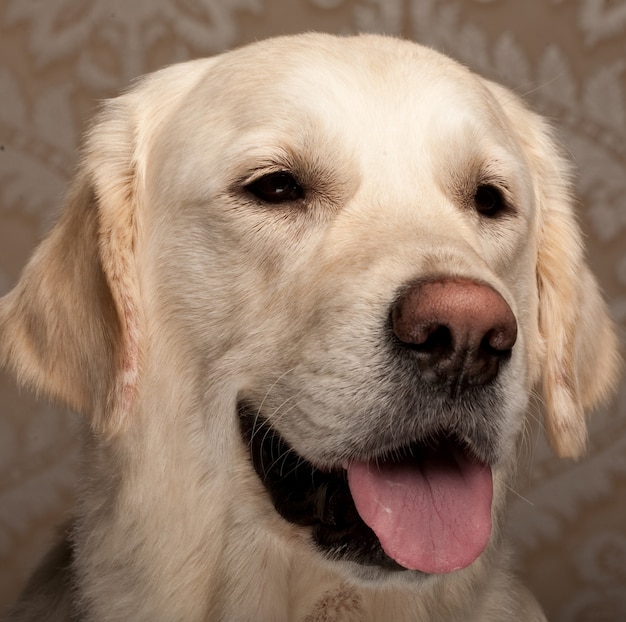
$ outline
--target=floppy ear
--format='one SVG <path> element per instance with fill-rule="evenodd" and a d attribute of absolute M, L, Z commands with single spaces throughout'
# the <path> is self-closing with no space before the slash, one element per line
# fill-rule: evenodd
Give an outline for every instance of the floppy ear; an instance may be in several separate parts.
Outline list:
<path fill-rule="evenodd" d="M 108 436 L 119 430 L 132 403 L 138 376 L 141 317 L 134 255 L 136 230 L 137 195 L 133 168 L 133 130 L 123 97 L 109 105 L 88 139 L 84 160 L 68 194 L 66 204 L 58 222 L 36 250 L 15 288 L 0 301 L 0 361 L 16 374 L 19 382 L 76 410 L 90 414 L 95 428 Z"/>
<path fill-rule="evenodd" d="M 541 381 L 545 412 L 545 426 L 551 445 L 560 457 L 580 457 L 585 451 L 587 436 L 585 414 L 608 396 L 615 385 L 619 363 L 616 335 L 599 287 L 584 258 L 581 232 L 573 214 L 572 200 L 564 181 L 567 177 L 567 168 L 561 156 L 552 148 L 536 165 L 543 167 L 538 187 L 539 219 L 537 274 L 539 297 L 539 328 L 546 348 Z"/>
<path fill-rule="evenodd" d="M 538 322 L 543 351 L 539 382 L 543 401 L 546 432 L 553 448 L 560 457 L 580 457 L 585 451 L 587 436 L 585 414 L 608 396 L 616 383 L 619 361 L 616 335 L 597 283 L 585 261 L 582 235 L 574 214 L 570 164 L 561 153 L 547 123 L 539 116 L 528 110 L 517 96 L 499 85 L 487 83 L 516 130 L 533 175 L 537 208 L 537 250 Z"/>

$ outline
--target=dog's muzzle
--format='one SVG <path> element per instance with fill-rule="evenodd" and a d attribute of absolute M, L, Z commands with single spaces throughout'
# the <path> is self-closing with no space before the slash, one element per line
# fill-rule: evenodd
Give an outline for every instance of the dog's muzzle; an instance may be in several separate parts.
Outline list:
<path fill-rule="evenodd" d="M 498 403 L 495 382 L 503 365 L 510 359 L 517 336 L 517 325 L 513 312 L 502 296 L 488 285 L 460 279 L 422 280 L 402 291 L 389 313 L 388 337 L 394 357 L 392 367 L 402 370 L 402 397 L 392 395 L 378 407 L 397 413 L 392 417 L 361 416 L 365 426 L 387 420 L 387 429 L 371 430 L 369 445 L 353 446 L 348 455 L 338 456 L 331 468 L 320 468 L 307 460 L 285 441 L 271 421 L 251 404 L 241 401 L 238 408 L 242 437 L 249 448 L 252 462 L 278 513 L 288 521 L 311 528 L 314 542 L 330 557 L 391 570 L 409 570 L 424 574 L 446 573 L 467 567 L 481 555 L 491 536 L 492 471 L 493 441 L 498 435 L 497 410 L 489 414 L 488 407 Z M 397 424 L 407 431 L 407 438 L 398 444 L 400 429 Z"/>

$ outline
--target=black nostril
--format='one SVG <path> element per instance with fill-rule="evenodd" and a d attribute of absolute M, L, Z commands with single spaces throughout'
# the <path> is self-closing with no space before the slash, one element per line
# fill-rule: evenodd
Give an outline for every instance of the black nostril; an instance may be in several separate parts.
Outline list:
<path fill-rule="evenodd" d="M 509 339 L 504 335 L 502 331 L 494 330 L 488 332 L 482 340 L 480 346 L 480 351 L 486 354 L 495 356 L 505 360 L 510 357 L 512 353 L 512 346 Z"/>
<path fill-rule="evenodd" d="M 423 336 L 423 341 L 407 344 L 409 349 L 422 353 L 431 355 L 437 357 L 443 357 L 451 355 L 454 349 L 453 337 L 449 328 L 444 325 L 434 325 L 420 332 Z"/>

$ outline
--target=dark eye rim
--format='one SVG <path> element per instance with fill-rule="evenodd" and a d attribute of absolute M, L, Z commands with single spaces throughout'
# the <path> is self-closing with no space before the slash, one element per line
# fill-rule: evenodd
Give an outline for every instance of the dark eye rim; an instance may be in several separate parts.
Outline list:
<path fill-rule="evenodd" d="M 304 188 L 294 175 L 290 171 L 284 170 L 279 170 L 266 173 L 259 176 L 250 182 L 243 185 L 246 192 L 253 196 L 261 202 L 274 205 L 279 204 L 295 202 L 304 198 Z"/>
<path fill-rule="evenodd" d="M 487 218 L 497 218 L 511 213 L 511 207 L 503 189 L 494 183 L 486 182 L 478 184 L 474 193 L 472 200 L 474 208 L 479 214 Z"/>

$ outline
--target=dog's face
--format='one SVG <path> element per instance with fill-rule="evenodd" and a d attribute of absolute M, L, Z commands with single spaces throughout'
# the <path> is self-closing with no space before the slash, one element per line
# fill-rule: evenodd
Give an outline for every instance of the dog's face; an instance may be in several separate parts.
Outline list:
<path fill-rule="evenodd" d="M 101 245 L 90 279 L 100 313 L 66 373 L 77 381 L 46 380 L 45 366 L 7 350 L 21 375 L 79 408 L 93 411 L 98 429 L 122 436 L 149 385 L 144 376 L 174 361 L 190 402 L 227 404 L 210 444 L 235 447 L 228 458 L 245 481 L 255 480 L 252 505 L 273 503 L 277 530 L 286 522 L 330 560 L 346 561 L 356 575 L 374 577 L 408 568 L 417 577 L 469 566 L 488 545 L 533 389 L 542 390 L 552 442 L 563 455 L 579 454 L 585 439 L 581 410 L 596 401 L 611 383 L 615 356 L 611 330 L 597 288 L 581 259 L 579 234 L 570 211 L 565 167 L 542 123 L 509 93 L 437 54 L 413 44 L 375 37 L 340 39 L 312 35 L 251 46 L 219 58 L 164 70 L 108 106 L 88 142 L 85 169 L 75 203 L 96 198 L 97 222 L 88 219 Z M 106 373 L 76 367 L 104 343 L 114 345 L 97 360 Z M 76 216 L 59 227 L 80 230 Z"/>

